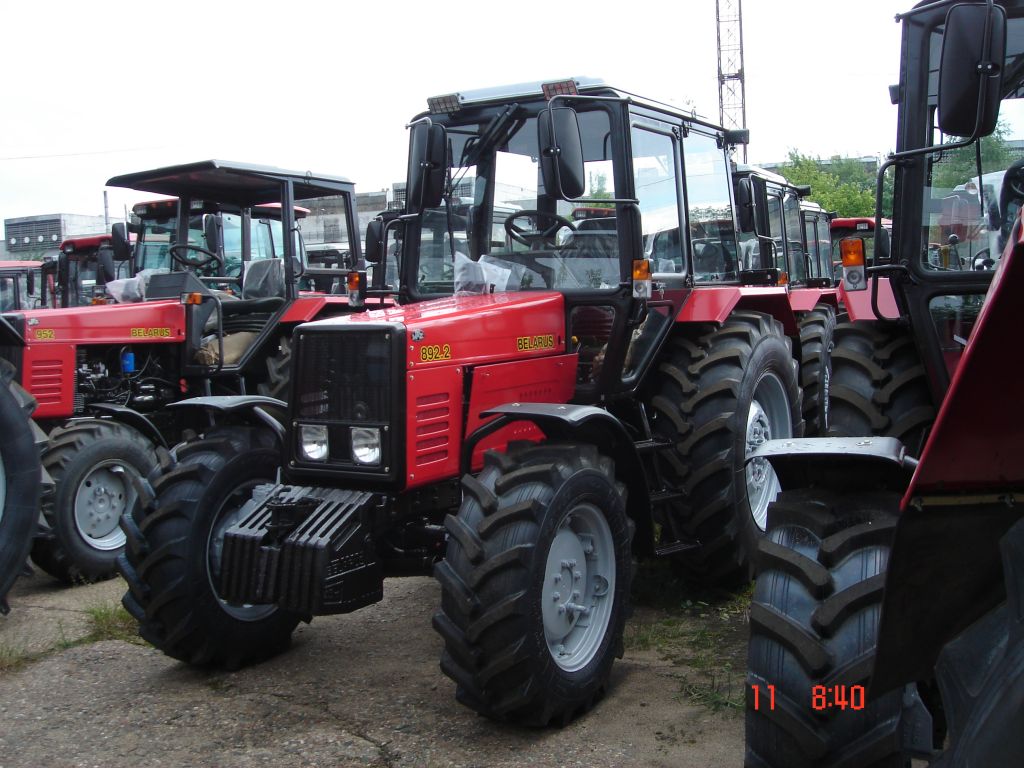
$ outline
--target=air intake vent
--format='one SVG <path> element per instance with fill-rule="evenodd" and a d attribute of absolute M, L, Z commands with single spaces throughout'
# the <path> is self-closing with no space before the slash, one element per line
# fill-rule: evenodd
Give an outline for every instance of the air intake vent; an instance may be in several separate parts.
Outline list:
<path fill-rule="evenodd" d="M 415 404 L 415 433 L 413 437 L 415 441 L 415 466 L 422 466 L 445 460 L 449 457 L 450 425 L 449 419 L 451 410 L 450 395 L 448 392 L 418 397 Z"/>
<path fill-rule="evenodd" d="M 34 360 L 31 365 L 31 370 L 29 390 L 41 406 L 46 405 L 60 405 L 62 393 L 61 375 L 62 371 L 62 365 L 60 360 Z"/>

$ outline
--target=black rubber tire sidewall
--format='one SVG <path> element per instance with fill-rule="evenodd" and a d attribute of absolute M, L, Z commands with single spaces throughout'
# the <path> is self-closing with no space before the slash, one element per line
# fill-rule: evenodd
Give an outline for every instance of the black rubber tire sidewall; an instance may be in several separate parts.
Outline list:
<path fill-rule="evenodd" d="M 4 598 L 25 565 L 38 519 L 38 510 L 41 482 L 41 466 L 29 419 L 8 386 L 0 386 L 0 432 L 4 437 L 0 442 L 0 458 L 3 462 L 7 483 L 3 514 L 0 523 L 0 601 Z"/>
<path fill-rule="evenodd" d="M 799 391 L 794 370 L 794 360 L 782 337 L 767 334 L 755 346 L 741 380 L 737 395 L 737 408 L 733 418 L 738 419 L 734 433 L 733 468 L 735 526 L 741 540 L 741 547 L 751 565 L 750 575 L 754 575 L 755 554 L 759 542 L 766 533 L 755 523 L 750 505 L 746 479 L 746 421 L 757 386 L 766 374 L 772 374 L 776 376 L 786 391 L 791 428 L 802 423 Z"/>

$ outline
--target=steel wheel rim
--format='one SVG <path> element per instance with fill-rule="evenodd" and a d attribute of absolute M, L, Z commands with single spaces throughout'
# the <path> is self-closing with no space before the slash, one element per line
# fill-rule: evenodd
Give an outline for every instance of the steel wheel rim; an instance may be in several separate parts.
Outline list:
<path fill-rule="evenodd" d="M 548 551 L 541 594 L 543 626 L 547 648 L 555 664 L 565 672 L 575 672 L 590 663 L 598 653 L 610 624 L 615 591 L 616 569 L 614 542 L 610 527 L 601 510 L 589 503 L 583 503 L 572 508 L 560 521 Z"/>
<path fill-rule="evenodd" d="M 119 526 L 120 515 L 133 509 L 137 498 L 132 480 L 140 475 L 132 466 L 111 458 L 94 465 L 85 476 L 76 491 L 73 511 L 76 530 L 83 541 L 91 548 L 102 551 L 113 551 L 124 547 L 126 538 Z"/>
<path fill-rule="evenodd" d="M 249 622 L 258 621 L 274 613 L 278 609 L 272 604 L 232 604 L 221 597 L 217 585 L 220 575 L 224 538 L 228 529 L 240 520 L 250 498 L 252 489 L 267 481 L 251 481 L 235 489 L 220 505 L 206 542 L 206 557 L 208 582 L 213 593 L 226 613 L 237 620 Z"/>
<path fill-rule="evenodd" d="M 756 448 L 767 440 L 792 437 L 792 427 L 789 401 L 784 385 L 774 373 L 765 372 L 757 382 L 746 420 L 745 447 L 747 457 Z M 750 514 L 755 524 L 763 531 L 767 529 L 767 510 L 769 505 L 777 496 L 781 489 L 777 476 L 766 458 L 758 458 L 745 463 L 745 477 Z"/>

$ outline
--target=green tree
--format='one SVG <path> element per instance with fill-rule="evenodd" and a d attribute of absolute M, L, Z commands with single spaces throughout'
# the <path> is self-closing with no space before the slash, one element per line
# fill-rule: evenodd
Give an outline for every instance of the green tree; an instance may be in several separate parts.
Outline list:
<path fill-rule="evenodd" d="M 979 175 L 976 154 L 976 145 L 972 144 L 966 147 L 942 152 L 933 162 L 932 173 L 932 188 L 951 189 Z M 992 135 L 981 139 L 982 173 L 1003 170 L 1015 159 L 1006 141 L 1011 129 L 1005 122 L 1000 121 Z M 961 139 L 950 137 L 944 143 L 953 143 Z"/>
<path fill-rule="evenodd" d="M 856 159 L 832 158 L 829 164 L 824 164 L 820 157 L 812 157 L 791 149 L 788 162 L 780 167 L 779 171 L 791 183 L 798 185 L 808 185 L 812 188 L 808 199 L 820 203 L 826 210 L 835 211 L 842 216 L 873 216 L 875 207 L 874 176 Z"/>

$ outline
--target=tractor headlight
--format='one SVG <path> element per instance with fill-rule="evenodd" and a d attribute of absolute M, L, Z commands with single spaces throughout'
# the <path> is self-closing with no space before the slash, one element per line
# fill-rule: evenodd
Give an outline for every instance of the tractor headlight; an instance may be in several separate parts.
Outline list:
<path fill-rule="evenodd" d="M 351 432 L 351 442 L 352 456 L 357 463 L 364 465 L 379 465 L 381 458 L 381 442 L 380 429 L 373 427 L 352 427 Z"/>
<path fill-rule="evenodd" d="M 315 461 L 323 461 L 327 459 L 329 452 L 328 432 L 326 425 L 300 425 L 300 449 L 304 458 Z"/>

